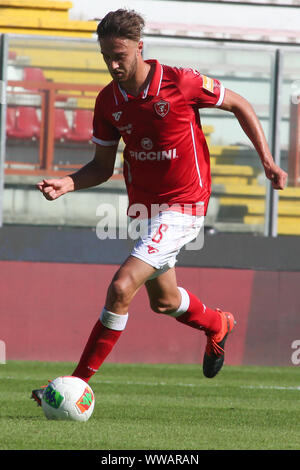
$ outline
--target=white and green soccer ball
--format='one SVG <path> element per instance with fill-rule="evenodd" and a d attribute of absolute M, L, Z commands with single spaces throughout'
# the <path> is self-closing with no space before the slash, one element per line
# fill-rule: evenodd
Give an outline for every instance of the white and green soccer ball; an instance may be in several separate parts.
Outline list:
<path fill-rule="evenodd" d="M 91 388 L 86 382 L 79 378 L 71 376 L 60 376 L 50 382 L 44 391 L 42 399 L 42 408 L 47 419 L 60 420 L 69 420 L 85 422 L 90 418 L 93 412 L 95 403 L 94 393 Z"/>

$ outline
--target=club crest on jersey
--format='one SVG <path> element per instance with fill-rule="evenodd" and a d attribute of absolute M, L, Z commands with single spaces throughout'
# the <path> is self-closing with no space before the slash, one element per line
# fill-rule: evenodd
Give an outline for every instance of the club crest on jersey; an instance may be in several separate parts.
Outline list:
<path fill-rule="evenodd" d="M 157 114 L 161 117 L 165 117 L 168 113 L 170 109 L 170 103 L 164 100 L 161 100 L 154 104 L 154 108 Z"/>

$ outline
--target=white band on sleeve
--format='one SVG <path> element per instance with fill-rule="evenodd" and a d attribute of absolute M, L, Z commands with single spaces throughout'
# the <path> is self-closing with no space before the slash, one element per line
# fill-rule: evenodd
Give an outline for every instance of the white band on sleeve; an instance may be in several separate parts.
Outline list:
<path fill-rule="evenodd" d="M 108 141 L 100 139 L 94 136 L 92 136 L 92 141 L 97 144 L 104 146 L 113 146 L 119 143 L 119 140 Z"/>
<path fill-rule="evenodd" d="M 221 106 L 223 102 L 225 93 L 225 88 L 221 83 L 220 90 L 220 95 L 218 100 L 216 104 L 214 105 L 217 107 Z"/>
<path fill-rule="evenodd" d="M 108 328 L 114 330 L 118 331 L 122 331 L 125 329 L 128 318 L 128 313 L 124 315 L 116 314 L 107 310 L 104 307 L 103 309 L 100 316 L 100 320 L 103 325 Z"/>
<path fill-rule="evenodd" d="M 174 312 L 168 315 L 175 318 L 179 317 L 181 314 L 185 313 L 188 309 L 190 304 L 190 300 L 189 296 L 187 292 L 184 288 L 180 287 L 178 287 L 179 292 L 180 290 L 181 296 L 181 303 L 178 309 Z"/>

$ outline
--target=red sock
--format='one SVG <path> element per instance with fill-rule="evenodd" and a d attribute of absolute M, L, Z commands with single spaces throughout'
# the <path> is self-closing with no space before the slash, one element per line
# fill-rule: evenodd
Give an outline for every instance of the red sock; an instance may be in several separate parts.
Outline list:
<path fill-rule="evenodd" d="M 87 382 L 94 375 L 110 352 L 122 333 L 122 331 L 113 330 L 106 327 L 98 320 L 93 329 L 77 366 L 72 375 L 78 377 Z"/>
<path fill-rule="evenodd" d="M 193 294 L 186 290 L 184 291 L 188 294 L 189 300 L 189 305 L 186 311 L 178 316 L 176 316 L 176 320 L 187 325 L 197 329 L 202 329 L 208 331 L 213 334 L 218 332 L 221 327 L 221 320 L 220 316 L 217 311 L 207 307 Z M 184 289 L 180 288 L 181 294 Z"/>

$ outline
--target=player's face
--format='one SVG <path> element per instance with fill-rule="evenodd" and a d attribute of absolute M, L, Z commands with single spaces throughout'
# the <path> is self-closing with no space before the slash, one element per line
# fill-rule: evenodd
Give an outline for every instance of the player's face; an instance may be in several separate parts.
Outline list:
<path fill-rule="evenodd" d="M 119 82 L 125 82 L 133 78 L 136 72 L 139 56 L 141 58 L 142 42 L 136 42 L 129 39 L 111 37 L 113 38 L 106 38 L 100 39 L 101 52 L 103 56 L 104 60 L 113 79 Z"/>

